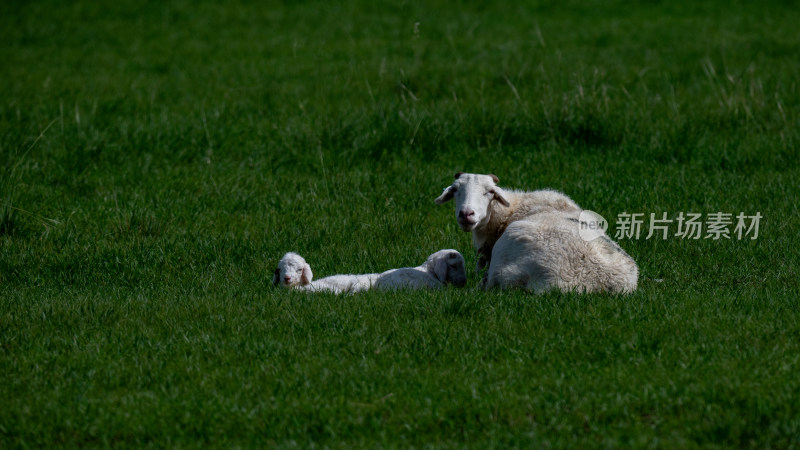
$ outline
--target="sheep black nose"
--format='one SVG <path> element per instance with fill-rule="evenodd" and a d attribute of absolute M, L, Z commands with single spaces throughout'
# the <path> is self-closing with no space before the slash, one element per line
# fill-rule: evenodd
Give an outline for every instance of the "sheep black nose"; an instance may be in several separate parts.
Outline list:
<path fill-rule="evenodd" d="M 473 216 L 475 213 L 475 211 L 471 209 L 466 209 L 464 210 L 460 210 L 459 213 L 459 217 L 465 218 Z"/>

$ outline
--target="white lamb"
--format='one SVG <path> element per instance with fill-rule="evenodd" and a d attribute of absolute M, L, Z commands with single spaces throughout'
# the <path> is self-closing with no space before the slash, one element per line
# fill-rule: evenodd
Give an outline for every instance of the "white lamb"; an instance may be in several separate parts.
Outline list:
<path fill-rule="evenodd" d="M 362 291 L 370 288 L 380 274 L 348 275 L 336 275 L 314 280 L 312 271 L 309 265 L 302 256 L 293 252 L 288 252 L 280 260 L 273 276 L 273 285 L 280 285 L 284 287 L 310 291 L 327 291 L 337 293 Z"/>
<path fill-rule="evenodd" d="M 286 253 L 275 270 L 272 284 L 312 292 L 331 292 L 336 294 L 361 292 L 373 288 L 384 290 L 406 288 L 439 288 L 446 284 L 453 284 L 460 287 L 466 283 L 465 265 L 463 256 L 455 250 L 441 250 L 429 256 L 425 263 L 417 267 L 393 269 L 380 273 L 334 275 L 314 280 L 310 267 L 300 255 L 292 252 Z"/>
<path fill-rule="evenodd" d="M 411 289 L 418 288 L 440 288 L 447 284 L 452 284 L 458 287 L 464 286 L 467 281 L 464 258 L 457 250 L 448 249 L 439 251 L 429 256 L 425 263 L 417 267 L 394 269 L 384 272 L 375 280 L 374 289 L 393 290 L 407 288 Z"/>
<path fill-rule="evenodd" d="M 275 286 L 279 285 L 290 288 L 310 284 L 313 278 L 313 274 L 309 265 L 302 256 L 292 252 L 287 252 L 280 260 L 277 267 L 274 272 L 272 281 Z"/>
<path fill-rule="evenodd" d="M 563 291 L 628 293 L 636 290 L 638 279 L 638 268 L 634 260 L 601 231 L 595 239 L 586 241 L 580 235 L 580 215 L 583 210 L 566 195 L 550 189 L 528 192 L 504 190 L 497 186 L 498 178 L 493 175 L 484 175 L 457 173 L 454 181 L 435 202 L 441 204 L 455 198 L 457 222 L 463 231 L 471 231 L 478 258 L 477 271 L 488 266 L 487 276 L 484 280 L 486 289 L 496 287 L 505 288 L 518 287 L 538 292 L 559 289 Z"/>

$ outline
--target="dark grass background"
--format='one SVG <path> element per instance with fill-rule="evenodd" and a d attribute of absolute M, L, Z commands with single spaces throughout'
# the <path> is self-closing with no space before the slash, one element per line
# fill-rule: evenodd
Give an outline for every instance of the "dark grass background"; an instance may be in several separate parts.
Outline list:
<path fill-rule="evenodd" d="M 514 446 L 797 447 L 800 443 L 797 196 L 800 93 L 800 11 L 790 2 L 483 2 L 465 3 L 355 2 L 10 2 L 0 4 L 0 397 L 0 442 L 5 446 L 77 445 L 238 446 Z M 318 276 L 417 265 L 439 248 L 457 248 L 474 265 L 470 237 L 456 228 L 452 209 L 432 203 L 457 171 L 494 172 L 506 188 L 556 188 L 613 221 L 621 212 L 763 214 L 757 240 L 621 240 L 641 268 L 640 290 L 628 297 L 478 291 L 474 273 L 466 289 L 435 292 L 366 293 L 354 296 L 305 295 L 271 288 L 270 273 L 284 251 L 304 254 Z"/>

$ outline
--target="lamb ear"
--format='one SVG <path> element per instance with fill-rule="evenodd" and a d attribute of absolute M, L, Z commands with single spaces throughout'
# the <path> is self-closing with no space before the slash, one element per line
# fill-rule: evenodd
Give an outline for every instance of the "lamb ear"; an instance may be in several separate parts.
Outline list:
<path fill-rule="evenodd" d="M 280 269 L 278 268 L 276 268 L 274 272 L 272 282 L 273 286 L 278 286 L 278 285 L 280 281 Z"/>
<path fill-rule="evenodd" d="M 456 179 L 457 179 L 463 174 L 465 173 L 463 172 L 457 172 L 454 177 Z"/>
<path fill-rule="evenodd" d="M 433 271 L 436 278 L 443 283 L 446 283 L 449 266 L 447 265 L 446 258 L 439 258 L 434 261 L 433 267 Z"/>
<path fill-rule="evenodd" d="M 507 198 L 505 193 L 502 189 L 498 187 L 494 187 L 489 191 L 494 195 L 494 199 L 501 203 L 503 205 L 509 208 L 510 204 L 510 203 Z"/>
<path fill-rule="evenodd" d="M 310 284 L 313 278 L 313 274 L 311 270 L 310 265 L 306 263 L 304 266 L 301 277 L 301 285 L 305 285 Z"/>
<path fill-rule="evenodd" d="M 453 186 L 448 186 L 450 187 L 445 188 L 443 192 L 440 196 L 435 199 L 435 203 L 438 204 L 442 204 L 450 200 L 454 197 L 454 190 Z"/>
<path fill-rule="evenodd" d="M 499 179 L 496 175 L 492 174 L 488 174 L 493 180 L 496 185 L 499 181 Z"/>

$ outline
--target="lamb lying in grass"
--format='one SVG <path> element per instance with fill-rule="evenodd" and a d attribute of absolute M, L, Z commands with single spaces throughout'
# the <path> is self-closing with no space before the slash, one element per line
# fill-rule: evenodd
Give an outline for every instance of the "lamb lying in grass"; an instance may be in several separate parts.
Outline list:
<path fill-rule="evenodd" d="M 594 239 L 584 240 L 580 235 L 582 209 L 566 195 L 550 189 L 529 192 L 505 190 L 497 186 L 498 178 L 493 175 L 456 173 L 454 182 L 435 200 L 439 205 L 455 198 L 457 222 L 463 231 L 471 231 L 478 258 L 477 271 L 488 266 L 487 276 L 484 280 L 486 289 L 494 287 L 507 288 L 517 287 L 539 292 L 555 289 L 566 291 L 626 293 L 636 290 L 638 278 L 638 268 L 634 260 L 604 233 L 600 231 Z"/>
<path fill-rule="evenodd" d="M 449 249 L 439 251 L 433 254 L 420 266 L 411 268 L 392 269 L 382 273 L 375 282 L 374 288 L 384 290 L 410 288 L 439 288 L 450 283 L 460 288 L 466 284 L 466 274 L 464 257 L 456 250 Z"/>
<path fill-rule="evenodd" d="M 284 255 L 275 271 L 273 284 L 295 289 L 313 292 L 354 293 L 374 288 L 384 290 L 407 288 L 411 289 L 430 288 L 439 288 L 449 283 L 461 287 L 466 283 L 466 275 L 464 259 L 460 253 L 454 250 L 441 250 L 429 256 L 425 263 L 417 267 L 392 269 L 382 273 L 334 275 L 316 280 L 312 280 L 310 267 L 301 256 L 291 252 Z M 305 272 L 309 276 L 302 276 Z"/>
<path fill-rule="evenodd" d="M 273 276 L 273 285 L 314 292 L 352 293 L 370 289 L 380 274 L 342 275 L 336 275 L 314 280 L 310 266 L 303 257 L 293 252 L 287 252 L 280 260 Z"/>

